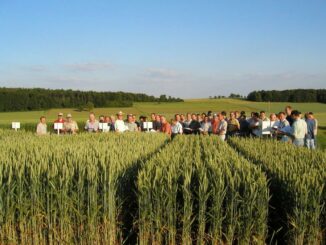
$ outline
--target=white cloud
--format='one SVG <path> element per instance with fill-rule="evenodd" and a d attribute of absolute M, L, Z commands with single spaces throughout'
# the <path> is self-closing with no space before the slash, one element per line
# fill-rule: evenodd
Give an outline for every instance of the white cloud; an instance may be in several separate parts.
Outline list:
<path fill-rule="evenodd" d="M 67 70 L 72 71 L 88 72 L 97 71 L 112 70 L 114 67 L 114 65 L 110 63 L 98 63 L 91 62 L 87 63 L 81 63 L 69 64 L 65 64 L 64 66 Z"/>
<path fill-rule="evenodd" d="M 144 71 L 143 76 L 149 79 L 154 80 L 173 80 L 182 78 L 186 75 L 182 73 L 172 69 L 158 68 L 149 68 Z"/>

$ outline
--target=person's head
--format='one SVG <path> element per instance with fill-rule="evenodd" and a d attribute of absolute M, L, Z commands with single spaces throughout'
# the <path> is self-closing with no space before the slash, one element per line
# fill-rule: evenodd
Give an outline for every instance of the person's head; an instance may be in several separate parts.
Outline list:
<path fill-rule="evenodd" d="M 221 113 L 225 118 L 227 114 L 226 111 L 222 111 Z"/>
<path fill-rule="evenodd" d="M 156 115 L 155 121 L 156 120 L 158 122 L 162 121 L 161 120 L 161 116 L 160 115 Z"/>
<path fill-rule="evenodd" d="M 260 117 L 261 119 L 265 119 L 266 118 L 266 114 L 265 111 L 260 111 Z"/>
<path fill-rule="evenodd" d="M 133 121 L 133 117 L 130 113 L 127 117 L 127 119 L 128 123 L 132 123 Z"/>
<path fill-rule="evenodd" d="M 218 114 L 218 118 L 220 121 L 224 120 L 224 116 L 225 117 L 222 113 L 222 112 Z"/>
<path fill-rule="evenodd" d="M 256 121 L 260 120 L 259 119 L 259 115 L 260 116 L 258 112 L 254 112 L 252 118 Z"/>
<path fill-rule="evenodd" d="M 246 116 L 245 111 L 241 111 L 240 116 L 241 119 L 246 119 Z"/>
<path fill-rule="evenodd" d="M 186 115 L 182 114 L 180 115 L 180 119 L 182 122 L 185 121 L 185 116 Z"/>
<path fill-rule="evenodd" d="M 206 116 L 206 113 L 202 113 L 201 116 L 203 120 Z"/>
<path fill-rule="evenodd" d="M 172 125 L 176 125 L 178 121 L 175 119 L 171 119 L 171 123 Z"/>
<path fill-rule="evenodd" d="M 277 117 L 275 113 L 271 113 L 270 116 L 270 121 L 276 121 L 277 119 Z"/>
<path fill-rule="evenodd" d="M 58 120 L 62 120 L 63 116 L 63 113 L 59 112 L 61 113 L 58 113 Z"/>
<path fill-rule="evenodd" d="M 103 123 L 104 121 L 104 115 L 100 115 L 99 118 L 99 122 Z"/>
<path fill-rule="evenodd" d="M 230 112 L 230 119 L 235 119 L 236 117 L 234 112 Z"/>
<path fill-rule="evenodd" d="M 297 110 L 293 110 L 291 113 L 291 115 L 293 119 L 297 119 L 301 118 L 301 112 L 300 112 Z"/>
<path fill-rule="evenodd" d="M 193 113 L 191 116 L 192 121 L 193 120 L 197 120 L 197 115 Z"/>
<path fill-rule="evenodd" d="M 89 120 L 91 121 L 95 121 L 95 115 L 92 111 L 89 115 Z"/>
<path fill-rule="evenodd" d="M 134 115 L 132 115 L 133 122 L 136 122 L 136 116 Z"/>
<path fill-rule="evenodd" d="M 285 109 L 285 113 L 289 116 L 290 116 L 292 111 L 292 107 L 290 106 L 286 106 Z"/>
<path fill-rule="evenodd" d="M 114 123 L 116 119 L 114 115 L 111 115 L 110 118 L 111 123 Z"/>
<path fill-rule="evenodd" d="M 40 122 L 43 124 L 47 123 L 46 122 L 46 117 L 45 116 L 41 116 L 40 118 Z"/>
<path fill-rule="evenodd" d="M 187 121 L 190 121 L 192 119 L 192 115 L 189 113 L 187 113 L 186 116 L 187 117 Z"/>
<path fill-rule="evenodd" d="M 117 114 L 117 119 L 119 120 L 123 120 L 123 114 L 120 110 Z"/>
<path fill-rule="evenodd" d="M 201 122 L 202 120 L 202 115 L 201 114 L 197 114 L 196 119 L 197 117 L 197 121 Z"/>
<path fill-rule="evenodd" d="M 314 116 L 313 112 L 308 112 L 308 119 L 314 119 Z"/>
<path fill-rule="evenodd" d="M 210 117 L 212 116 L 212 111 L 210 110 L 207 112 L 207 116 Z"/>
<path fill-rule="evenodd" d="M 203 120 L 205 123 L 209 122 L 209 118 L 207 114 L 203 119 Z"/>
<path fill-rule="evenodd" d="M 235 111 L 234 113 L 236 118 L 239 118 L 240 116 L 240 112 L 239 111 Z"/>
<path fill-rule="evenodd" d="M 166 117 L 165 116 L 161 116 L 161 122 L 162 124 L 166 124 L 167 122 Z"/>
<path fill-rule="evenodd" d="M 278 116 L 281 121 L 284 121 L 286 117 L 286 116 L 285 112 L 279 112 Z"/>
<path fill-rule="evenodd" d="M 105 115 L 104 120 L 106 123 L 110 123 L 111 121 L 110 117 L 106 116 Z"/>
<path fill-rule="evenodd" d="M 72 120 L 72 116 L 69 112 L 69 114 L 67 114 L 66 120 L 69 122 L 73 121 Z"/>
<path fill-rule="evenodd" d="M 179 122 L 181 120 L 180 115 L 181 114 L 175 114 L 175 120 Z"/>
<path fill-rule="evenodd" d="M 151 120 L 154 121 L 155 121 L 156 117 L 156 114 L 155 113 L 151 113 Z"/>

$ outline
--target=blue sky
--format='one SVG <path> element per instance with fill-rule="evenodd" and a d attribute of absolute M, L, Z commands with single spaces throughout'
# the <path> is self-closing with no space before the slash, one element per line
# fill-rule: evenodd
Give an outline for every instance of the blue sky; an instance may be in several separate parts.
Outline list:
<path fill-rule="evenodd" d="M 273 0 L 239 0 L 211 1 L 207 0 L 117 1 L 50 0 L 36 1 L 0 0 L 0 86 L 19 87 L 67 88 L 84 90 L 144 92 L 155 95 L 165 94 L 185 98 L 205 97 L 217 95 L 227 95 L 232 92 L 245 95 L 252 90 L 299 88 L 326 88 L 326 0 L 299 1 Z"/>

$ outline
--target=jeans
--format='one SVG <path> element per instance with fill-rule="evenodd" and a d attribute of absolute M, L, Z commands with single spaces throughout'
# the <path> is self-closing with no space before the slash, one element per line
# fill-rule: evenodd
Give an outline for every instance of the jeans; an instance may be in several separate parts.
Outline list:
<path fill-rule="evenodd" d="M 309 149 L 315 149 L 316 148 L 315 143 L 315 139 L 306 139 L 306 147 Z"/>
<path fill-rule="evenodd" d="M 293 144 L 296 146 L 300 147 L 304 146 L 304 139 L 294 139 Z"/>

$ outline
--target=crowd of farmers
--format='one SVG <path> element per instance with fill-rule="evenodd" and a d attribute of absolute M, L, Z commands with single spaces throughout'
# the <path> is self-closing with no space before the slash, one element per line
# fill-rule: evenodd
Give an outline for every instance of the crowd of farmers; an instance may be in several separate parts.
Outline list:
<path fill-rule="evenodd" d="M 127 131 L 134 132 L 159 132 L 167 134 L 173 138 L 177 135 L 182 134 L 194 134 L 215 135 L 223 140 L 231 136 L 254 137 L 272 137 L 284 142 L 291 143 L 297 146 L 305 146 L 311 149 L 315 149 L 318 123 L 311 111 L 302 115 L 299 111 L 291 109 L 291 106 L 287 106 L 283 112 L 267 114 L 263 111 L 253 112 L 248 117 L 244 111 L 233 111 L 228 114 L 224 111 L 217 113 L 210 112 L 199 114 L 192 113 L 180 114 L 175 114 L 174 118 L 169 120 L 163 115 L 152 113 L 150 119 L 145 116 L 141 116 L 137 119 L 135 115 L 131 114 L 124 115 L 121 111 L 114 116 L 106 116 L 102 115 L 97 119 L 94 113 L 89 113 L 89 118 L 85 124 L 84 130 L 89 133 L 104 132 L 117 132 L 122 133 Z M 79 132 L 78 123 L 72 119 L 72 114 L 67 114 L 65 119 L 63 113 L 59 113 L 54 125 L 62 125 L 55 129 L 58 134 L 75 134 Z M 43 115 L 37 127 L 36 134 L 41 135 L 48 134 L 46 119 Z"/>

